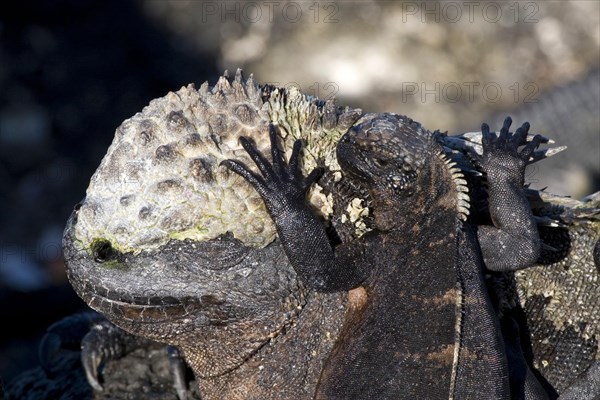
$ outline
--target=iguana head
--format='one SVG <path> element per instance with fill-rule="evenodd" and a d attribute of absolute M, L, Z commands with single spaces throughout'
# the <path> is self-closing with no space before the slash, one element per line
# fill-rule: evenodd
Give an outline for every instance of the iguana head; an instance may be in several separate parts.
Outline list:
<path fill-rule="evenodd" d="M 374 203 L 375 227 L 386 230 L 393 228 L 392 224 L 403 220 L 403 216 L 411 217 L 420 211 L 427 213 L 436 204 L 438 210 L 445 209 L 453 209 L 457 216 L 462 216 L 466 195 L 460 173 L 445 157 L 435 134 L 425 129 L 418 123 L 404 116 L 388 113 L 366 114 L 341 138 L 337 148 L 337 158 L 346 178 L 358 181 L 367 187 L 371 198 Z"/>
<path fill-rule="evenodd" d="M 159 248 L 142 251 L 138 254 L 121 252 L 105 240 L 96 240 L 90 252 L 81 248 L 75 240 L 74 232 L 78 217 L 76 211 L 69 221 L 64 237 L 63 246 L 69 280 L 77 292 L 90 307 L 102 313 L 112 322 L 131 333 L 180 347 L 198 377 L 216 376 L 232 370 L 240 365 L 266 343 L 295 321 L 305 304 L 306 290 L 299 281 L 279 245 L 275 243 L 260 249 L 248 247 L 228 234 L 201 243 L 188 239 L 180 241 L 172 240 Z"/>
<path fill-rule="evenodd" d="M 373 113 L 364 115 L 341 139 L 337 147 L 337 154 L 338 162 L 343 170 L 355 178 L 365 182 L 370 186 L 399 192 L 409 190 L 415 183 L 417 174 L 421 169 L 431 152 L 431 134 L 423 129 L 420 124 L 406 117 L 389 113 L 377 114 Z"/>

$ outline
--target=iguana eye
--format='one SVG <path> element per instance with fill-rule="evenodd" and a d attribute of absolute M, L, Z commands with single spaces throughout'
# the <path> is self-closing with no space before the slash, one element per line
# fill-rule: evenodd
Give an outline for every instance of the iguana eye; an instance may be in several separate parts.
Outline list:
<path fill-rule="evenodd" d="M 374 157 L 373 161 L 375 165 L 381 168 L 382 168 L 386 167 L 389 163 L 387 160 L 375 158 Z"/>

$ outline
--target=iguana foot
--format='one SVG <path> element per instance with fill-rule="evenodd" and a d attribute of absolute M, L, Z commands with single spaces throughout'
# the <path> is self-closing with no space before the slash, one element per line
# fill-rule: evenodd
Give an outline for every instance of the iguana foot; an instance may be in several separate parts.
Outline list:
<path fill-rule="evenodd" d="M 156 342 L 130 334 L 114 325 L 98 313 L 86 312 L 67 317 L 55 323 L 49 327 L 39 346 L 39 354 L 40 364 L 48 376 L 52 374 L 54 364 L 60 357 L 61 351 L 81 351 L 81 361 L 88 383 L 95 391 L 103 391 L 101 373 L 104 364 L 109 361 L 118 359 L 139 348 L 149 346 Z M 186 376 L 186 365 L 176 348 L 167 345 L 170 367 L 175 389 L 180 400 L 187 400 L 189 391 Z"/>
<path fill-rule="evenodd" d="M 481 126 L 483 154 L 479 159 L 480 166 L 486 174 L 489 212 L 493 225 L 482 225 L 477 228 L 477 236 L 487 269 L 497 271 L 511 271 L 526 268 L 533 265 L 539 257 L 541 244 L 536 222 L 524 192 L 525 167 L 535 150 L 545 139 L 537 134 L 527 143 L 527 137 L 530 125 L 526 122 L 512 134 L 509 130 L 512 120 L 507 116 L 498 135 L 490 131 L 486 123 Z M 524 144 L 523 149 L 518 148 Z"/>
<path fill-rule="evenodd" d="M 357 264 L 355 258 L 343 256 L 343 261 L 337 258 L 320 216 L 306 203 L 306 196 L 311 186 L 323 173 L 323 168 L 316 168 L 305 178 L 299 164 L 302 141 L 298 139 L 294 142 L 289 162 L 285 162 L 283 152 L 278 148 L 276 127 L 269 123 L 269 132 L 272 163 L 265 158 L 247 138 L 241 137 L 240 142 L 259 170 L 260 175 L 253 172 L 244 164 L 235 160 L 226 160 L 220 163 L 240 175 L 253 186 L 262 198 L 269 214 L 275 224 L 278 236 L 288 259 L 304 284 L 318 291 L 332 291 L 347 290 L 356 286 L 365 279 L 365 273 Z"/>
<path fill-rule="evenodd" d="M 522 182 L 526 165 L 538 146 L 546 140 L 540 135 L 535 135 L 530 142 L 526 142 L 527 136 L 531 125 L 527 121 L 513 133 L 508 132 L 513 120 L 508 116 L 504 121 L 503 126 L 498 135 L 491 132 L 489 126 L 484 122 L 481 127 L 482 135 L 483 156 L 480 161 L 482 167 L 485 172 L 505 173 L 514 179 L 518 179 Z M 518 150 L 520 145 L 525 145 L 522 150 Z"/>
<path fill-rule="evenodd" d="M 88 382 L 96 391 L 102 391 L 101 378 L 100 374 L 103 366 L 107 361 L 121 358 L 130 352 L 149 343 L 151 341 L 130 334 L 122 330 L 111 323 L 104 319 L 95 323 L 83 339 L 81 343 L 81 358 Z"/>
<path fill-rule="evenodd" d="M 42 339 L 38 348 L 38 356 L 41 366 L 48 375 L 52 374 L 52 367 L 60 355 L 62 351 L 80 351 L 82 341 L 91 328 L 94 324 L 105 319 L 99 314 L 91 312 L 85 312 L 66 317 L 50 326 Z"/>
<path fill-rule="evenodd" d="M 288 211 L 291 204 L 303 204 L 307 193 L 312 184 L 322 175 L 323 171 L 320 167 L 314 170 L 305 179 L 299 165 L 299 159 L 302 141 L 297 139 L 294 143 L 292 154 L 288 164 L 284 160 L 283 155 L 278 146 L 276 129 L 273 124 L 269 124 L 269 132 L 271 147 L 272 164 L 258 151 L 253 143 L 245 137 L 240 137 L 241 144 L 257 166 L 262 176 L 251 171 L 241 162 L 229 159 L 220 163 L 247 180 L 262 197 L 268 210 L 272 216 L 276 217 Z"/>

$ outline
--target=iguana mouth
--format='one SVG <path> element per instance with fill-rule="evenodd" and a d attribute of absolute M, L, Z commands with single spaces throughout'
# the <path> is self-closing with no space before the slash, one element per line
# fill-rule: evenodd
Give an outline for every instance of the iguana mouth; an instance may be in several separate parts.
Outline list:
<path fill-rule="evenodd" d="M 76 286 L 78 294 L 85 300 L 92 309 L 102 313 L 109 312 L 113 314 L 117 314 L 130 321 L 136 321 L 144 323 L 155 323 L 172 321 L 187 316 L 200 306 L 198 301 L 191 297 L 183 299 L 177 299 L 171 296 L 136 296 L 115 290 L 110 290 L 104 287 L 72 277 L 72 281 L 77 280 Z"/>
<path fill-rule="evenodd" d="M 198 243 L 187 241 L 173 241 L 168 245 L 178 249 L 176 256 L 168 256 L 156 261 L 156 254 L 174 254 L 173 249 L 165 248 L 155 254 L 143 252 L 139 255 L 117 253 L 98 261 L 99 253 L 76 246 L 69 226 L 65 235 L 64 249 L 71 257 L 67 267 L 69 279 L 79 295 L 91 308 L 104 314 L 114 321 L 127 321 L 128 329 L 136 330 L 135 324 L 171 324 L 176 320 L 185 325 L 192 323 L 200 329 L 229 325 L 234 321 L 253 320 L 265 301 L 269 301 L 273 288 L 281 300 L 267 306 L 285 314 L 284 325 L 295 321 L 305 305 L 306 289 L 303 285 L 291 285 L 294 275 L 287 276 L 277 261 L 270 266 L 279 278 L 270 283 L 265 281 L 257 302 L 247 303 L 238 299 L 235 294 L 243 291 L 243 284 L 260 273 L 247 260 L 247 248 L 241 247 L 233 252 L 229 250 L 232 245 L 226 238 L 220 241 L 216 239 L 209 243 Z M 272 338 L 280 326 L 266 334 Z M 199 252 L 211 258 L 207 261 L 198 256 Z M 265 252 L 281 251 L 268 246 Z"/>
<path fill-rule="evenodd" d="M 165 293 L 164 297 L 158 293 L 152 296 L 137 296 L 113 290 L 109 290 L 103 287 L 90 285 L 89 291 L 94 293 L 94 295 L 102 298 L 108 301 L 117 303 L 128 304 L 134 306 L 148 307 L 163 306 L 181 306 L 187 303 L 190 303 L 191 298 L 179 299 L 172 297 Z"/>
<path fill-rule="evenodd" d="M 92 295 L 87 301 L 90 307 L 101 312 L 109 307 L 113 314 L 119 314 L 123 319 L 143 323 L 152 323 L 169 322 L 189 316 L 190 311 L 181 304 L 177 305 L 138 305 L 109 299 L 101 296 Z"/>

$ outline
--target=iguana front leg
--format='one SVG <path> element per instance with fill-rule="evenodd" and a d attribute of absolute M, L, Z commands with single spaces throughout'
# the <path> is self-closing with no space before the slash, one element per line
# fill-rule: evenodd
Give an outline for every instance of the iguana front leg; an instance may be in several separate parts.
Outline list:
<path fill-rule="evenodd" d="M 481 128 L 483 152 L 480 162 L 482 168 L 487 175 L 489 199 L 489 211 L 494 226 L 478 226 L 477 236 L 486 269 L 498 271 L 510 271 L 528 267 L 534 264 L 538 257 L 541 243 L 535 222 L 523 189 L 525 167 L 530 156 L 542 140 L 542 136 L 535 136 L 519 153 L 518 148 L 526 139 L 530 123 L 525 123 L 513 133 L 509 132 L 511 118 L 507 116 L 498 136 L 490 132 L 488 125 L 484 123 Z M 549 398 L 527 365 L 518 338 L 519 329 L 510 317 L 505 317 L 501 322 L 506 354 L 508 361 L 511 389 L 511 397 L 515 400 L 540 400 Z"/>
<path fill-rule="evenodd" d="M 360 284 L 364 276 L 355 257 L 345 256 L 343 252 L 334 252 L 322 222 L 306 203 L 306 195 L 310 187 L 322 174 L 321 169 L 315 169 L 305 178 L 302 174 L 299 164 L 299 158 L 302 145 L 301 139 L 296 141 L 288 164 L 284 161 L 282 153 L 278 147 L 276 129 L 274 125 L 270 123 L 269 128 L 271 147 L 272 165 L 247 138 L 241 137 L 240 142 L 258 168 L 262 176 L 251 171 L 243 164 L 235 160 L 226 160 L 221 163 L 247 180 L 261 196 L 271 217 L 275 224 L 279 238 L 290 262 L 303 281 L 311 287 L 321 291 L 347 290 Z"/>
<path fill-rule="evenodd" d="M 478 238 L 486 268 L 496 271 L 506 271 L 522 269 L 533 265 L 539 256 L 541 243 L 537 227 L 523 188 L 525 167 L 530 156 L 544 139 L 538 134 L 519 152 L 518 147 L 525 142 L 530 125 L 526 122 L 513 133 L 508 131 L 512 122 L 511 118 L 507 117 L 498 136 L 490 132 L 488 125 L 484 123 L 481 128 L 482 134 L 483 155 L 481 161 L 481 166 L 487 175 L 489 199 L 489 211 L 494 226 L 478 226 Z"/>
<path fill-rule="evenodd" d="M 532 266 L 539 257 L 541 242 L 536 225 L 523 189 L 525 167 L 531 155 L 544 139 L 538 134 L 518 152 L 518 147 L 525 142 L 529 128 L 529 123 L 525 123 L 513 133 L 508 132 L 512 121 L 507 117 L 498 136 L 490 132 L 487 124 L 482 124 L 482 143 L 484 152 L 481 161 L 482 168 L 487 173 L 489 200 L 489 210 L 494 226 L 478 226 L 478 238 L 486 268 L 497 271 L 512 271 Z M 509 319 L 504 321 L 504 337 L 509 359 L 512 363 L 511 381 L 514 386 L 517 380 L 520 387 L 513 391 L 513 397 L 517 399 L 534 400 L 548 399 L 547 395 L 531 372 L 522 356 L 518 336 L 518 328 L 505 325 L 512 323 Z M 583 399 L 594 399 L 600 397 L 600 364 L 596 363 L 559 397 L 558 400 Z"/>

